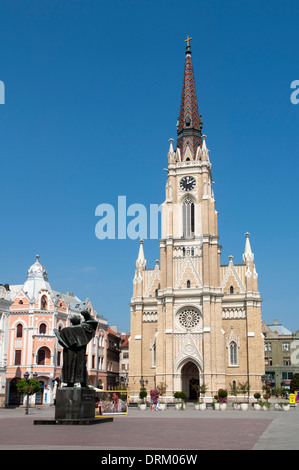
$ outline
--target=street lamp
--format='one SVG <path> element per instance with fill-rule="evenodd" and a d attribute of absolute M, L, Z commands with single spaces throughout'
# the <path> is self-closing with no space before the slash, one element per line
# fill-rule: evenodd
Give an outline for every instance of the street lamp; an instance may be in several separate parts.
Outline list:
<path fill-rule="evenodd" d="M 148 380 L 146 379 L 147 380 L 141 379 L 140 382 L 141 387 L 144 388 L 145 384 L 147 387 L 148 383 Z"/>
<path fill-rule="evenodd" d="M 27 388 L 27 395 L 26 402 L 25 415 L 28 415 L 29 413 L 29 391 Z M 29 375 L 30 375 L 28 371 L 27 370 L 24 374 L 24 378 L 27 383 L 27 387 L 29 387 Z"/>

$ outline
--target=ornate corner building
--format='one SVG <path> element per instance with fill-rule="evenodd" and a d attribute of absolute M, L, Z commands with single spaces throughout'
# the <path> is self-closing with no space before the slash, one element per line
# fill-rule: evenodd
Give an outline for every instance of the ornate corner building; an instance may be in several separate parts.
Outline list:
<path fill-rule="evenodd" d="M 190 38 L 187 38 L 184 75 L 180 112 L 177 125 L 177 142 L 175 151 L 171 138 L 169 151 L 165 201 L 162 206 L 162 236 L 160 242 L 160 262 L 156 261 L 154 269 L 147 269 L 143 244 L 141 240 L 136 266 L 131 303 L 131 324 L 129 390 L 131 399 L 138 398 L 141 383 L 147 383 L 148 390 L 162 383 L 166 384 L 166 397 L 171 400 L 175 391 L 184 391 L 189 399 L 197 398 L 192 385 L 205 383 L 207 387 L 206 397 L 212 396 L 221 388 L 229 389 L 230 384 L 249 382 L 251 394 L 261 390 L 261 376 L 265 373 L 264 362 L 264 342 L 262 333 L 261 300 L 257 282 L 257 274 L 248 233 L 246 233 L 243 264 L 234 265 L 232 255 L 227 265 L 221 265 L 221 247 L 219 243 L 217 214 L 212 183 L 211 163 L 206 143 L 206 136 L 202 134 L 202 118 L 199 114 L 191 55 Z"/>
<path fill-rule="evenodd" d="M 71 292 L 63 293 L 54 290 L 49 282 L 47 270 L 40 264 L 38 254 L 35 263 L 28 269 L 26 281 L 21 285 L 9 286 L 9 313 L 5 317 L 2 313 L 2 331 L 5 339 L 2 343 L 0 359 L 5 366 L 1 385 L 6 383 L 5 400 L 5 405 L 19 406 L 25 398 L 17 390 L 17 382 L 23 378 L 25 372 L 29 372 L 31 378 L 35 373 L 41 384 L 41 390 L 31 398 L 33 404 L 53 404 L 55 392 L 55 380 L 60 378 L 63 360 L 63 349 L 59 344 L 54 333 L 54 328 L 60 329 L 70 325 L 70 316 L 79 314 L 84 309 L 88 309 L 92 315 L 97 317 L 99 324 L 96 335 L 88 345 L 86 350 L 88 372 L 91 384 L 96 386 L 100 381 L 106 389 L 108 380 L 107 375 L 107 360 L 108 324 L 106 319 L 98 316 L 89 298 L 83 302 Z M 3 302 L 4 288 L 0 285 L 0 309 Z"/>

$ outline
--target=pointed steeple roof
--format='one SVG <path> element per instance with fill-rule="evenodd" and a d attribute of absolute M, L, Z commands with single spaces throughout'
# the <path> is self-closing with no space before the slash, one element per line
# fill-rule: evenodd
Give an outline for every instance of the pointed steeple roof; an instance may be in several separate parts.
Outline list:
<path fill-rule="evenodd" d="M 136 267 L 139 268 L 145 268 L 146 266 L 146 262 L 144 254 L 143 245 L 143 240 L 140 240 L 140 245 L 139 250 L 138 257 L 136 261 Z"/>
<path fill-rule="evenodd" d="M 185 160 L 185 154 L 188 146 L 194 159 L 195 157 L 198 146 L 202 144 L 202 136 L 201 132 L 202 126 L 202 120 L 199 114 L 198 109 L 197 99 L 191 54 L 191 47 L 189 42 L 192 38 L 188 36 L 186 40 L 187 44 L 186 49 L 185 66 L 181 102 L 180 113 L 177 125 L 177 147 L 179 147 L 181 152 L 182 160 Z"/>
<path fill-rule="evenodd" d="M 254 259 L 254 255 L 251 248 L 249 237 L 250 234 L 247 231 L 245 234 L 246 238 L 245 247 L 245 251 L 243 255 L 243 258 L 244 262 L 249 261 L 253 261 Z"/>

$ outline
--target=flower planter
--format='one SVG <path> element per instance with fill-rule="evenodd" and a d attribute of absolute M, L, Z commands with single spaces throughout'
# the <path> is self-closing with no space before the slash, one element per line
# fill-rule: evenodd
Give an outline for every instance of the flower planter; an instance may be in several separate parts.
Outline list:
<path fill-rule="evenodd" d="M 206 403 L 200 403 L 199 406 L 200 411 L 202 411 L 206 410 Z"/>
<path fill-rule="evenodd" d="M 257 403 L 255 403 L 253 407 L 254 409 L 255 410 L 260 411 L 261 409 L 261 405 Z"/>
<path fill-rule="evenodd" d="M 139 405 L 139 409 L 142 411 L 146 410 L 147 406 L 146 403 L 142 403 Z"/>
<path fill-rule="evenodd" d="M 215 403 L 214 405 L 215 409 L 214 407 L 215 410 L 220 410 L 220 403 Z"/>
<path fill-rule="evenodd" d="M 175 409 L 178 410 L 184 410 L 185 408 L 185 403 L 176 403 L 175 405 Z"/>
<path fill-rule="evenodd" d="M 167 408 L 167 404 L 165 403 L 160 403 L 160 405 L 159 406 L 162 411 L 166 410 Z"/>
<path fill-rule="evenodd" d="M 220 409 L 221 411 L 225 411 L 227 407 L 227 404 L 225 403 L 220 403 Z"/>
<path fill-rule="evenodd" d="M 200 404 L 196 403 L 194 405 L 194 410 L 200 410 Z"/>
<path fill-rule="evenodd" d="M 282 406 L 282 411 L 289 411 L 290 409 L 290 405 L 289 404 L 285 404 L 283 405 Z"/>
<path fill-rule="evenodd" d="M 238 403 L 233 403 L 232 407 L 233 405 L 233 409 L 238 410 L 240 410 L 240 404 Z"/>
<path fill-rule="evenodd" d="M 241 402 L 240 407 L 242 411 L 247 411 L 248 409 L 248 403 L 242 403 Z"/>
<path fill-rule="evenodd" d="M 263 411 L 269 411 L 270 407 L 269 407 L 265 405 L 263 405 L 262 408 Z"/>

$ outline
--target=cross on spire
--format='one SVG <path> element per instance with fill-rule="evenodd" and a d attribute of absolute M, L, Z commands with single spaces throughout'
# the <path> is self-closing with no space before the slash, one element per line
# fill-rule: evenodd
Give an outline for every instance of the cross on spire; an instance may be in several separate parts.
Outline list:
<path fill-rule="evenodd" d="M 192 40 L 192 37 L 187 36 L 187 39 L 184 41 L 187 42 L 187 47 L 190 47 L 189 41 Z"/>

